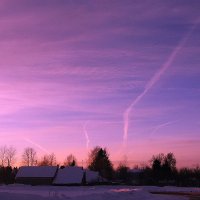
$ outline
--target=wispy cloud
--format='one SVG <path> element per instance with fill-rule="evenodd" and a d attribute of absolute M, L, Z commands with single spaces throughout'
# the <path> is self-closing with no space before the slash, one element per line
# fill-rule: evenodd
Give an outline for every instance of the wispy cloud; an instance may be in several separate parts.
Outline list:
<path fill-rule="evenodd" d="M 87 129 L 87 126 L 90 121 L 86 121 L 84 124 L 83 129 L 86 141 L 86 146 L 87 152 L 89 149 L 89 145 L 90 141 Z"/>
<path fill-rule="evenodd" d="M 10 136 L 15 139 L 19 136 L 33 139 L 51 150 L 61 155 L 58 149 L 64 148 L 72 149 L 76 151 L 81 150 L 84 154 L 86 148 L 92 145 L 105 145 L 112 149 L 111 155 L 116 153 L 121 143 L 121 136 L 123 131 L 123 141 L 129 139 L 130 143 L 134 141 L 140 145 L 140 140 L 146 142 L 145 133 L 156 124 L 161 124 L 167 120 L 172 121 L 183 117 L 184 126 L 192 127 L 189 123 L 192 118 L 199 119 L 199 114 L 195 108 L 199 103 L 200 95 L 195 91 L 191 92 L 190 88 L 198 88 L 199 84 L 199 29 L 197 28 L 187 40 L 187 36 L 178 44 L 179 39 L 184 36 L 188 29 L 199 15 L 199 2 L 182 0 L 184 2 L 155 1 L 134 1 L 130 0 L 118 1 L 95 0 L 82 3 L 78 1 L 51 0 L 47 1 L 35 0 L 19 0 L 15 1 L 0 0 L 0 25 L 1 29 L 0 36 L 0 126 L 1 134 L 10 140 Z M 163 80 L 157 89 L 152 91 L 148 98 L 144 98 L 160 79 Z M 177 124 L 173 130 L 174 134 L 180 135 L 181 125 Z M 135 134 L 128 136 L 128 132 L 132 130 L 138 134 L 137 140 L 133 139 Z M 167 76 L 162 76 L 172 63 L 176 66 L 167 72 Z M 16 143 L 18 149 L 23 149 L 23 144 Z M 175 59 L 179 51 L 181 59 Z M 193 127 L 194 135 L 199 127 Z M 175 91 L 164 89 L 175 87 Z M 129 100 L 136 97 L 131 104 Z M 124 113 L 124 119 L 122 119 L 121 113 Z M 58 142 L 52 145 L 52 140 Z M 182 90 L 188 86 L 188 90 Z M 133 111 L 133 119 L 130 118 Z M 185 41 L 189 44 L 184 46 Z M 28 141 L 23 140 L 25 145 Z M 140 102 L 140 107 L 136 107 Z M 83 124 L 89 120 L 91 122 Z"/>
<path fill-rule="evenodd" d="M 39 144 L 28 138 L 23 137 L 25 138 L 22 139 L 24 140 L 30 144 L 33 145 L 38 148 L 45 153 L 49 153 L 47 154 L 51 153 L 45 148 Z"/>
<path fill-rule="evenodd" d="M 179 121 L 177 120 L 175 121 L 171 121 L 160 124 L 154 127 L 152 131 L 150 132 L 149 136 L 151 137 L 160 129 L 164 127 L 168 126 L 177 122 Z"/>
<path fill-rule="evenodd" d="M 189 37 L 196 26 L 197 25 L 196 22 L 195 23 L 185 36 L 183 39 L 181 39 L 179 43 L 174 49 L 171 53 L 166 61 L 161 67 L 153 76 L 147 83 L 145 87 L 143 92 L 139 94 L 136 98 L 125 111 L 123 115 L 124 117 L 124 128 L 123 141 L 124 145 L 127 141 L 128 134 L 129 120 L 130 113 L 134 107 L 146 94 L 160 79 L 161 77 L 170 66 L 176 57 L 179 51 L 181 51 L 181 50 Z"/>

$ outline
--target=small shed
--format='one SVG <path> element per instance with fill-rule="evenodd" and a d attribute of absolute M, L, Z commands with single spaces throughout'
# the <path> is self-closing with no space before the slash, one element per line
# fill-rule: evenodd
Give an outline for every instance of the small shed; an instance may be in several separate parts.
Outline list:
<path fill-rule="evenodd" d="M 140 184 L 141 174 L 145 171 L 142 169 L 131 169 L 128 171 L 129 175 L 129 179 L 131 183 L 131 184 L 136 185 Z"/>
<path fill-rule="evenodd" d="M 98 183 L 100 178 L 99 173 L 95 171 L 93 171 L 86 169 L 85 172 L 86 183 L 89 184 L 91 184 Z"/>
<path fill-rule="evenodd" d="M 70 166 L 66 166 L 68 167 L 62 168 L 59 169 L 57 174 L 53 182 L 54 185 L 78 185 L 82 184 L 83 180 L 83 175 L 84 173 L 82 167 Z"/>
<path fill-rule="evenodd" d="M 20 167 L 18 172 L 16 175 L 15 179 L 16 183 L 26 184 L 35 185 L 51 185 L 57 173 L 58 169 L 58 167 L 56 166 L 22 166 L 24 167 Z"/>

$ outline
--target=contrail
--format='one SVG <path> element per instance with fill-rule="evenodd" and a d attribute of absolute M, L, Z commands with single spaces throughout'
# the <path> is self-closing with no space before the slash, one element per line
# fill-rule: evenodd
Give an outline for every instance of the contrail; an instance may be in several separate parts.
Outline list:
<path fill-rule="evenodd" d="M 155 126 L 150 134 L 150 136 L 151 136 L 161 128 L 162 128 L 175 123 L 180 120 L 175 120 L 177 121 L 172 121 L 164 123 L 161 124 L 156 126 L 156 128 Z"/>
<path fill-rule="evenodd" d="M 161 67 L 147 83 L 145 87 L 143 92 L 136 97 L 136 98 L 125 111 L 123 115 L 124 117 L 124 127 L 123 142 L 124 146 L 126 144 L 128 136 L 129 120 L 130 113 L 134 107 L 146 94 L 154 85 L 154 84 L 160 80 L 160 78 L 170 66 L 176 57 L 178 53 L 183 47 L 187 40 L 199 21 L 199 18 L 196 22 L 185 36 L 178 44 L 171 53 L 166 61 Z"/>
<path fill-rule="evenodd" d="M 27 138 L 24 137 L 23 139 L 31 144 L 32 144 L 37 147 L 44 152 L 50 154 L 50 152 L 46 149 L 40 145 Z"/>
<path fill-rule="evenodd" d="M 86 147 L 88 151 L 89 147 L 89 144 L 90 142 L 88 133 L 86 127 L 87 129 L 87 123 L 88 125 L 89 121 L 86 121 L 84 124 L 83 129 L 86 140 Z"/>

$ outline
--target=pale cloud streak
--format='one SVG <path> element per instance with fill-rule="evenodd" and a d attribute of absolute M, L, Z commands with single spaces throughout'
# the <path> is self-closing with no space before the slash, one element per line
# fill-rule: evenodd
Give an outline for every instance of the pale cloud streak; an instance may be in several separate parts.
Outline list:
<path fill-rule="evenodd" d="M 88 152 L 89 149 L 89 145 L 90 141 L 87 129 L 87 126 L 90 121 L 86 121 L 83 126 L 83 129 L 85 137 L 86 143 L 86 148 Z"/>
<path fill-rule="evenodd" d="M 154 1 L 141 1 L 123 0 L 109 1 L 87 0 L 83 3 L 76 1 L 51 0 L 47 1 L 35 0 L 0 0 L 0 6 L 0 58 L 0 130 L 10 140 L 10 134 L 15 138 L 21 136 L 31 138 L 60 155 L 64 152 L 78 149 L 85 153 L 85 149 L 94 145 L 104 145 L 113 150 L 112 155 L 121 143 L 124 122 L 120 113 L 124 113 L 131 126 L 133 124 L 135 133 L 139 131 L 137 139 L 141 137 L 141 141 L 145 141 L 145 130 L 150 130 L 155 124 L 186 117 L 183 121 L 184 125 L 188 125 L 188 118 L 199 119 L 199 112 L 189 109 L 199 104 L 199 95 L 178 89 L 184 88 L 182 81 L 187 84 L 189 89 L 194 86 L 198 87 L 200 81 L 192 82 L 199 71 L 199 29 L 189 39 L 187 45 L 177 51 L 181 51 L 182 63 L 174 62 L 175 68 L 169 71 L 166 81 L 161 82 L 167 87 L 177 87 L 175 92 L 163 89 L 153 90 L 146 102 L 145 96 L 165 72 L 166 68 L 154 74 L 157 70 L 170 55 L 172 60 L 176 57 L 176 52 L 172 53 L 179 40 L 187 31 L 189 26 L 199 15 L 199 4 L 196 0 L 189 4 L 187 0 L 182 2 Z M 124 112 L 132 97 L 138 97 L 131 106 Z M 173 133 L 182 133 L 174 129 L 181 129 L 180 124 L 173 127 Z M 133 109 L 134 111 L 134 119 L 128 119 Z M 129 141 L 138 143 L 131 134 Z M 23 144 L 16 144 L 19 149 L 23 148 Z M 135 105 L 142 100 L 139 108 Z M 191 77 L 183 77 L 189 73 L 190 71 Z M 187 115 L 186 108 L 192 116 Z M 177 109 L 177 105 L 184 107 Z M 144 92 L 137 96 L 143 89 Z M 114 143 L 117 147 L 113 148 Z"/>
<path fill-rule="evenodd" d="M 150 138 L 151 137 L 160 129 L 164 127 L 166 127 L 177 122 L 178 120 L 174 121 L 171 121 L 160 124 L 154 127 L 150 134 Z"/>
<path fill-rule="evenodd" d="M 49 154 L 50 152 L 45 148 L 39 144 L 28 138 L 24 137 L 23 140 L 24 140 L 30 144 L 33 145 L 38 148 L 45 153 Z"/>
<path fill-rule="evenodd" d="M 153 76 L 147 83 L 145 86 L 144 91 L 137 96 L 123 114 L 124 120 L 124 128 L 123 139 L 123 143 L 125 146 L 128 138 L 129 119 L 130 115 L 130 114 L 133 109 L 135 106 L 146 94 L 160 79 L 161 77 L 170 66 L 175 59 L 177 55 L 181 50 L 185 44 L 187 40 L 190 36 L 192 32 L 195 28 L 197 25 L 198 20 L 197 22 L 194 23 L 194 24 L 187 34 L 186 34 L 184 38 L 180 40 L 179 44 L 175 47 L 166 61 L 161 67 Z"/>

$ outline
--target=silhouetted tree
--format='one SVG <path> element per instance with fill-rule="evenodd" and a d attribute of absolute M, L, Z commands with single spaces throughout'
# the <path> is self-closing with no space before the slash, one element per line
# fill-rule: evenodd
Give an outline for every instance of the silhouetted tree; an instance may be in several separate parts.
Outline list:
<path fill-rule="evenodd" d="M 89 163 L 88 168 L 92 170 L 97 171 L 99 172 L 101 176 L 109 180 L 112 179 L 113 175 L 113 167 L 111 161 L 109 160 L 109 156 L 106 150 L 107 149 L 103 149 L 100 147 L 95 147 L 91 152 L 89 156 Z"/>
<path fill-rule="evenodd" d="M 200 187 L 200 167 L 198 166 L 196 166 L 193 171 L 194 175 L 194 178 L 196 182 L 195 186 Z"/>
<path fill-rule="evenodd" d="M 170 180 L 175 179 L 176 169 L 176 160 L 174 155 L 172 154 L 174 153 L 168 153 L 167 155 L 161 154 L 159 154 L 155 156 L 153 156 L 151 160 L 152 170 L 153 177 L 155 181 L 155 183 L 158 183 L 159 180 L 165 180 L 165 182 L 168 182 Z"/>
<path fill-rule="evenodd" d="M 52 153 L 48 155 L 44 155 L 41 160 L 38 164 L 38 166 L 56 166 L 56 157 L 54 153 Z"/>
<path fill-rule="evenodd" d="M 116 173 L 116 178 L 126 183 L 129 179 L 130 177 L 129 170 L 129 166 L 128 168 L 125 164 L 121 164 L 121 162 L 117 168 Z"/>
<path fill-rule="evenodd" d="M 6 165 L 6 155 L 7 147 L 6 146 L 2 146 L 1 148 L 0 146 L 0 161 L 1 163 L 0 164 L 2 167 Z"/>
<path fill-rule="evenodd" d="M 192 170 L 191 170 L 188 168 L 181 168 L 179 171 L 178 177 L 178 181 L 177 181 L 179 186 L 191 186 L 192 184 L 191 185 L 192 175 Z"/>
<path fill-rule="evenodd" d="M 37 155 L 36 151 L 32 148 L 30 147 L 26 147 L 28 148 L 25 148 L 23 153 L 22 156 L 22 163 L 27 166 L 33 166 L 37 164 Z"/>
<path fill-rule="evenodd" d="M 153 156 L 151 160 L 150 160 L 152 167 L 153 171 L 160 171 L 160 169 L 161 169 L 164 162 L 164 154 L 160 153 L 162 154 L 154 155 Z"/>
<path fill-rule="evenodd" d="M 8 184 L 12 184 L 14 183 L 16 174 L 18 169 L 17 168 L 13 168 L 10 166 L 6 166 L 8 167 L 0 167 L 0 183 Z"/>
<path fill-rule="evenodd" d="M 169 153 L 164 157 L 164 161 L 162 166 L 163 170 L 164 178 L 168 180 L 173 178 L 173 172 L 175 172 L 176 168 L 176 159 L 174 155 L 172 154 L 174 153 Z"/>
<path fill-rule="evenodd" d="M 151 158 L 151 162 L 152 168 L 153 176 L 155 183 L 159 183 L 158 182 L 162 177 L 162 168 L 164 161 L 164 154 L 160 154 L 156 155 L 153 155 L 152 160 Z"/>
<path fill-rule="evenodd" d="M 10 146 L 9 149 L 7 146 L 3 146 L 1 147 L 0 148 L 0 162 L 1 166 L 12 166 L 15 160 L 16 150 L 14 147 Z"/>
<path fill-rule="evenodd" d="M 7 148 L 6 154 L 7 166 L 9 167 L 13 165 L 15 161 L 16 149 L 15 148 L 11 146 L 12 147 Z"/>
<path fill-rule="evenodd" d="M 0 183 L 4 183 L 5 181 L 5 172 L 4 167 L 1 166 L 0 169 Z"/>
<path fill-rule="evenodd" d="M 95 159 L 97 155 L 101 148 L 98 146 L 94 148 L 93 148 L 90 152 L 88 160 L 88 166 L 91 165 L 91 164 Z"/>
<path fill-rule="evenodd" d="M 77 161 L 74 155 L 73 154 L 69 154 L 71 155 L 68 155 L 64 162 L 64 166 L 76 166 L 77 165 Z"/>
<path fill-rule="evenodd" d="M 151 185 L 155 184 L 155 181 L 153 175 L 152 170 L 148 165 L 144 166 L 143 166 L 142 170 L 144 171 L 140 174 L 140 184 L 145 185 Z"/>
<path fill-rule="evenodd" d="M 5 183 L 7 184 L 11 184 L 13 180 L 12 177 L 12 167 L 8 166 L 6 167 L 5 168 Z"/>
<path fill-rule="evenodd" d="M 165 164 L 172 170 L 176 168 L 176 159 L 173 153 L 171 153 L 171 152 L 167 154 L 164 159 L 164 166 Z"/>

